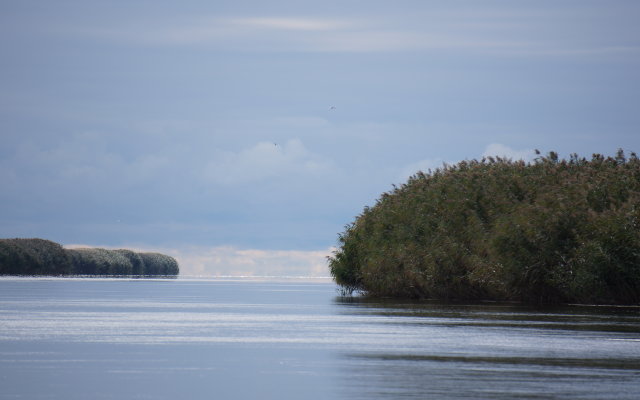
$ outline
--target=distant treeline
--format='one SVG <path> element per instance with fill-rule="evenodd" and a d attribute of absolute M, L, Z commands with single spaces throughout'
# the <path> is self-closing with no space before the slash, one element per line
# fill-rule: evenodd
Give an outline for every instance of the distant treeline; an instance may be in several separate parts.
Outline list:
<path fill-rule="evenodd" d="M 0 275 L 47 275 L 52 276 L 75 275 L 115 275 L 119 276 L 140 275 L 179 275 L 179 266 L 175 259 L 169 256 L 157 253 L 139 253 L 124 249 L 116 250 L 109 250 L 98 248 L 66 249 L 57 243 L 42 239 L 0 239 Z"/>
<path fill-rule="evenodd" d="M 589 160 L 573 154 L 569 160 L 559 159 L 557 153 L 540 156 L 532 163 L 490 157 L 479 160 L 465 161 L 426 173 L 419 172 L 406 183 L 382 195 L 373 207 L 367 208 L 339 235 L 339 247 L 329 259 L 330 269 L 334 279 L 348 291 L 361 291 L 373 296 L 416 298 L 512 300 L 534 303 L 558 303 L 562 302 L 640 304 L 640 160 L 633 152 L 628 159 L 621 149 L 614 158 L 596 154 Z"/>

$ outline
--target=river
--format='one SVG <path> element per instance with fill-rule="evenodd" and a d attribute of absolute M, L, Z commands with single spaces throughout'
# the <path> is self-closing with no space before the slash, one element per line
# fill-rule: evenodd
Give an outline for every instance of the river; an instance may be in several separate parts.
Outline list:
<path fill-rule="evenodd" d="M 496 303 L 482 304 L 380 301 L 341 297 L 330 280 L 268 279 L 188 279 L 18 278 L 0 277 L 0 399 L 439 399 L 637 399 L 640 392 L 640 307 L 563 306 L 543 309 Z"/>

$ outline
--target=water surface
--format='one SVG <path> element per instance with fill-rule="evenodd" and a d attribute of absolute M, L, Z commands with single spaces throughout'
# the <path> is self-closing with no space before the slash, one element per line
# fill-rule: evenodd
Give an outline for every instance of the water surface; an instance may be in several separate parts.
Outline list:
<path fill-rule="evenodd" d="M 0 399 L 10 399 L 378 399 L 637 399 L 640 392 L 640 307 L 566 307 L 538 309 L 506 304 L 453 304 L 369 301 L 339 297 L 333 284 L 327 281 L 162 279 L 0 278 Z"/>

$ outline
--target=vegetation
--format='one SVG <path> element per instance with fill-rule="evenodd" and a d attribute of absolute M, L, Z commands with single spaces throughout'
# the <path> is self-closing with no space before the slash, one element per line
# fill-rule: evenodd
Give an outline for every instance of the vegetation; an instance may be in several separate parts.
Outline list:
<path fill-rule="evenodd" d="M 177 275 L 179 271 L 178 264 L 174 258 L 158 253 L 137 253 L 130 250 L 109 250 L 97 248 L 73 249 L 65 249 L 60 245 L 51 241 L 40 239 L 0 239 L 0 275 L 50 275 L 54 276 L 71 275 L 113 275 L 117 276 L 144 275 Z"/>
<path fill-rule="evenodd" d="M 339 247 L 328 260 L 332 276 L 347 291 L 361 291 L 373 296 L 445 299 L 513 300 L 534 303 L 557 303 L 561 302 L 640 304 L 640 160 L 633 152 L 628 159 L 621 149 L 614 158 L 595 154 L 590 160 L 573 155 L 567 160 L 560 160 L 554 151 L 529 163 L 493 157 L 463 162 L 426 173 L 420 172 L 410 178 L 408 182 L 382 195 L 373 207 L 365 209 L 339 236 Z"/>
<path fill-rule="evenodd" d="M 0 239 L 0 274 L 7 275 L 64 275 L 72 273 L 73 267 L 67 251 L 61 245 L 47 240 L 39 239 Z"/>

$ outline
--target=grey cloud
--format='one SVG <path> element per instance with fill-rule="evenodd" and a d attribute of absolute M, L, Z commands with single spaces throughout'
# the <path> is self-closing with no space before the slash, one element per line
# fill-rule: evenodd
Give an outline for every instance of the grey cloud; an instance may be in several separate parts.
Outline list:
<path fill-rule="evenodd" d="M 525 149 L 519 150 L 513 149 L 503 144 L 497 143 L 492 143 L 487 146 L 482 154 L 483 157 L 489 157 L 489 156 L 506 158 L 511 159 L 515 161 L 520 160 L 527 162 L 531 162 L 536 157 L 533 149 Z"/>
<path fill-rule="evenodd" d="M 331 161 L 320 156 L 315 155 L 308 151 L 301 141 L 296 138 L 283 143 L 261 142 L 249 148 L 236 152 L 213 152 L 214 159 L 207 163 L 205 170 L 205 177 L 213 183 L 232 184 L 241 184 L 254 181 L 286 176 L 298 176 L 313 178 L 332 173 L 335 168 Z"/>
<path fill-rule="evenodd" d="M 355 52 L 471 51 L 488 54 L 522 56 L 591 55 L 610 53 L 638 53 L 640 49 L 633 40 L 609 33 L 611 26 L 585 25 L 579 17 L 592 18 L 590 7 L 568 9 L 558 5 L 554 11 L 555 20 L 549 18 L 549 11 L 539 7 L 526 7 L 520 10 L 501 7 L 469 7 L 456 9 L 426 8 L 411 14 L 392 13 L 384 18 L 365 14 L 360 16 L 347 15 L 339 17 L 277 14 L 177 15 L 169 19 L 163 18 L 151 19 L 141 16 L 131 16 L 128 21 L 104 21 L 96 26 L 66 28 L 69 35 L 113 41 L 126 45 L 133 44 L 155 46 L 199 46 L 236 51 Z M 572 24 L 558 23 L 558 19 L 575 19 Z M 605 14 L 602 18 L 603 22 L 613 17 Z"/>

